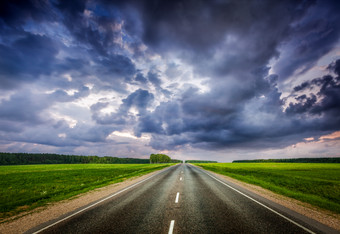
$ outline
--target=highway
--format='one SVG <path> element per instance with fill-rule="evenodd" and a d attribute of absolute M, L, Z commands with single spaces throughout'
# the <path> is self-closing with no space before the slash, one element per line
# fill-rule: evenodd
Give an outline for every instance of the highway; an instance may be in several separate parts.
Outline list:
<path fill-rule="evenodd" d="M 224 180 L 218 178 L 206 171 L 188 164 L 180 164 L 164 170 L 145 180 L 123 190 L 101 201 L 68 214 L 61 218 L 39 226 L 29 231 L 29 233 L 339 233 L 322 224 L 298 214 Z"/>

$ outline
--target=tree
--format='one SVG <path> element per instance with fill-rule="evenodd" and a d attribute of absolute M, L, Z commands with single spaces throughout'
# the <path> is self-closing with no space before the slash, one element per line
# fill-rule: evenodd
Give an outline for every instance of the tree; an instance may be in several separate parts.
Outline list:
<path fill-rule="evenodd" d="M 164 154 L 151 154 L 150 157 L 150 163 L 171 163 L 171 158 L 168 156 Z"/>

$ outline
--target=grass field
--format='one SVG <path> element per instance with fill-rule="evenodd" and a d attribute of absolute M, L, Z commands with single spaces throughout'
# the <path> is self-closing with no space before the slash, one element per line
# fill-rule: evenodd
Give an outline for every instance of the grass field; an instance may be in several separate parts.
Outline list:
<path fill-rule="evenodd" d="M 164 168 L 171 164 L 63 164 L 61 165 L 35 165 L 13 166 L 0 166 L 0 221 L 5 218 L 46 204 L 52 202 L 59 201 L 90 190 L 110 184 L 120 182 L 128 178 L 141 175 Z"/>
<path fill-rule="evenodd" d="M 211 163 L 209 164 L 195 164 L 205 169 L 237 179 L 248 183 L 257 185 L 277 193 L 329 210 L 340 214 L 340 164 L 305 163 Z"/>

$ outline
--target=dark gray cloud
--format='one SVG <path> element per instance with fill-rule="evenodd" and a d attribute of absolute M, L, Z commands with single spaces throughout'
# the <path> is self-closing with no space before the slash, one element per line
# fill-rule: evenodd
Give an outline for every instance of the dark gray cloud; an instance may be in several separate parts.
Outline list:
<path fill-rule="evenodd" d="M 248 71 L 266 64 L 271 57 L 278 55 L 277 46 L 292 34 L 291 24 L 295 21 L 304 16 L 313 1 L 262 1 L 258 2 L 238 1 L 147 1 L 147 4 L 141 4 L 143 23 L 143 38 L 145 43 L 157 51 L 171 51 L 180 48 L 183 52 L 183 56 L 196 66 L 200 73 L 204 72 L 208 74 L 223 75 L 238 69 L 243 70 L 246 66 Z M 223 56 L 217 60 L 211 58 L 218 49 L 226 50 Z M 222 48 L 224 44 L 230 45 L 226 48 Z"/>
<path fill-rule="evenodd" d="M 132 107 L 136 108 L 138 112 L 138 116 L 142 116 L 147 113 L 147 109 L 152 103 L 154 99 L 154 95 L 146 90 L 139 89 L 134 92 L 130 94 L 126 99 L 122 99 L 122 103 L 118 108 L 117 112 L 112 112 L 109 114 L 101 114 L 100 112 L 103 108 L 108 107 L 110 103 L 106 102 L 100 102 L 95 104 L 91 106 L 92 117 L 97 123 L 106 125 L 110 124 L 119 125 L 131 125 L 135 123 L 135 116 L 131 115 L 129 112 Z"/>
<path fill-rule="evenodd" d="M 158 74 L 155 72 L 153 72 L 149 71 L 147 75 L 148 80 L 157 88 L 159 88 L 161 85 L 161 81 Z"/>
<path fill-rule="evenodd" d="M 314 116 L 317 124 L 315 128 L 322 130 L 340 129 L 340 79 L 337 66 L 340 62 L 340 59 L 328 66 L 338 76 L 334 77 L 330 75 L 325 76 L 307 81 L 300 85 L 294 88 L 294 92 L 306 92 L 308 93 L 296 97 L 296 103 L 290 103 L 287 109 L 286 108 L 286 113 L 295 115 L 298 114 L 299 116 L 311 119 Z M 310 90 L 315 90 L 315 89 L 319 91 L 316 93 L 314 93 Z"/>
<path fill-rule="evenodd" d="M 125 111 L 128 109 L 132 107 L 136 107 L 139 113 L 142 114 L 146 111 L 146 109 L 151 103 L 154 99 L 154 95 L 146 90 L 139 89 L 134 92 L 130 94 L 127 98 L 122 100 L 124 102 L 123 103 L 120 109 Z"/>
<path fill-rule="evenodd" d="M 332 130 L 340 130 L 339 112 L 340 108 L 339 89 L 339 78 L 328 75 L 321 78 L 313 79 L 293 89 L 294 96 L 298 92 L 317 90 L 316 93 L 302 94 L 295 97 L 296 102 L 289 104 L 285 111 L 282 110 L 285 103 L 281 98 L 281 94 L 276 87 L 275 77 L 269 77 L 265 78 L 266 85 L 262 84 L 256 89 L 257 95 L 244 93 L 239 97 L 233 97 L 234 103 L 229 103 L 221 89 L 207 94 L 201 94 L 194 89 L 190 89 L 183 93 L 182 100 L 175 102 L 161 103 L 153 113 L 149 113 L 146 117 L 140 118 L 136 136 L 144 132 L 154 134 L 150 143 L 155 149 L 174 149 L 181 145 L 189 144 L 199 148 L 210 149 L 243 147 L 241 148 L 249 148 L 283 147 L 298 142 L 311 135 L 318 136 Z"/>
<path fill-rule="evenodd" d="M 299 16 L 306 8 L 301 1 L 297 3 L 292 1 L 281 2 L 263 1 L 259 2 L 237 1 L 179 1 L 146 1 L 146 4 L 141 4 L 142 14 L 144 25 L 144 31 L 143 36 L 145 41 L 149 44 L 168 49 L 169 45 L 175 43 L 181 45 L 186 49 L 188 48 L 200 51 L 205 51 L 224 40 L 226 31 L 237 33 L 244 33 L 248 34 L 251 30 L 256 28 L 260 25 L 266 26 L 270 26 L 270 29 L 279 28 L 279 30 L 291 20 Z M 261 27 L 262 30 L 267 30 L 266 27 Z M 278 34 L 276 36 L 280 37 L 282 35 Z"/>
<path fill-rule="evenodd" d="M 136 72 L 135 66 L 131 59 L 124 54 L 124 48 L 119 43 L 122 39 L 122 21 L 117 10 L 114 5 L 103 2 L 73 1 L 72 2 L 62 1 L 5 1 L 1 3 L 0 22 L 1 39 L 0 44 L 0 52 L 8 56 L 1 56 L 0 63 L 1 89 L 14 88 L 19 84 L 38 81 L 42 76 L 61 75 L 72 72 L 75 80 L 81 80 L 76 86 L 86 81 L 87 77 L 97 77 L 101 82 L 91 81 L 96 83 L 99 89 L 111 86 L 116 91 L 125 92 L 125 82 L 131 82 Z M 44 24 L 59 25 L 56 31 L 47 28 Z M 71 55 L 57 58 L 58 53 L 64 55 L 66 51 Z M 52 76 L 51 81 L 63 85 L 72 85 L 54 81 Z M 89 67 L 91 61 L 92 68 Z"/>
<path fill-rule="evenodd" d="M 27 33 L 24 37 L 16 40 L 10 46 L 2 45 L 0 43 L 0 53 L 5 56 L 0 57 L 0 81 L 1 85 L 0 87 L 5 89 L 13 87 L 17 85 L 17 83 L 38 80 L 40 75 L 46 74 L 50 74 L 56 61 L 55 57 L 58 52 L 58 48 L 52 39 L 45 36 L 35 35 Z"/>
<path fill-rule="evenodd" d="M 120 45 L 115 42 L 119 37 L 121 33 L 116 28 L 116 24 L 122 23 L 117 14 L 115 14 L 114 9 L 109 7 L 108 5 L 99 1 L 93 4 L 89 1 L 76 0 L 71 2 L 67 1 L 57 1 L 55 5 L 61 12 L 63 16 L 63 20 L 64 24 L 77 40 L 84 43 L 101 55 L 106 56 L 110 54 L 110 49 L 114 49 Z M 87 10 L 88 14 L 84 11 Z"/>
<path fill-rule="evenodd" d="M 108 1 L 104 0 L 86 1 L 20 1 L 1 1 L 0 6 L 0 88 L 3 92 L 0 96 L 0 140 L 35 143 L 52 146 L 73 148 L 108 143 L 108 136 L 114 131 L 132 131 L 138 138 L 147 133 L 151 135 L 150 146 L 156 149 L 178 149 L 186 145 L 204 149 L 248 148 L 257 149 L 286 146 L 300 141 L 307 137 L 317 137 L 340 129 L 339 113 L 340 107 L 340 60 L 333 61 L 328 67 L 330 74 L 307 78 L 303 82 L 295 81 L 293 75 L 309 71 L 324 55 L 333 50 L 340 38 L 339 17 L 340 4 L 336 1 L 269 1 L 228 1 L 178 0 L 170 1 L 146 0 Z M 281 83 L 299 85 L 285 89 L 290 95 L 284 98 L 279 87 Z M 81 114 L 65 109 L 79 107 Z"/>
<path fill-rule="evenodd" d="M 82 146 L 84 147 L 89 143 L 107 142 L 107 138 L 116 128 L 109 126 L 86 124 L 79 121 L 76 125 L 71 127 L 65 119 L 54 119 L 49 116 L 48 107 L 56 103 L 54 95 L 46 96 L 33 97 L 26 93 L 25 95 L 12 97 L 8 102 L 1 103 L 0 138 L 9 142 L 18 142 L 31 143 L 59 147 L 71 147 L 73 148 Z M 35 99 L 41 100 L 39 105 Z M 26 98 L 25 102 L 20 98 Z M 58 100 L 64 102 L 63 98 Z"/>
<path fill-rule="evenodd" d="M 294 72 L 298 74 L 302 74 L 307 71 L 313 66 L 315 65 L 319 58 L 328 53 L 335 45 L 338 42 L 340 34 L 340 27 L 338 23 L 340 19 L 338 12 L 340 11 L 340 3 L 337 1 L 317 1 L 309 10 L 307 15 L 302 18 L 299 22 L 295 23 L 292 27 L 292 38 L 280 59 L 275 66 L 275 71 L 279 74 L 281 79 L 285 79 L 294 74 Z"/>
<path fill-rule="evenodd" d="M 12 27 L 19 27 L 24 24 L 29 20 L 39 21 L 51 19 L 54 16 L 51 13 L 51 9 L 49 1 L 22 0 L 21 0 L 14 1 L 1 1 L 0 6 L 0 18 L 8 25 Z"/>
<path fill-rule="evenodd" d="M 146 84 L 148 81 L 143 75 L 142 73 L 137 73 L 136 78 L 135 76 L 135 80 L 141 83 L 142 84 Z"/>
<path fill-rule="evenodd" d="M 101 79 L 105 79 L 110 81 L 114 80 L 118 78 L 125 78 L 125 80 L 129 80 L 135 75 L 136 71 L 135 66 L 129 58 L 121 55 L 113 55 L 101 60 L 97 61 L 100 66 L 98 66 L 98 71 L 96 72 L 100 74 L 104 77 Z"/>
<path fill-rule="evenodd" d="M 91 142 L 105 142 L 108 135 L 112 133 L 115 129 L 116 128 L 105 126 L 88 126 L 83 124 L 79 124 L 71 131 L 69 131 L 69 138 L 78 141 L 80 141 L 80 145 L 82 141 Z"/>
<path fill-rule="evenodd" d="M 328 68 L 329 70 L 334 72 L 339 78 L 340 74 L 340 60 L 338 60 L 334 62 L 329 65 Z"/>
<path fill-rule="evenodd" d="M 42 97 L 34 96 L 31 92 L 27 91 L 28 92 L 19 92 L 11 96 L 9 100 L 3 100 L 0 104 L 0 110 L 1 108 L 0 117 L 3 121 L 4 120 L 19 122 L 25 122 L 30 124 L 35 123 L 40 123 L 44 121 L 40 116 L 40 114 L 49 104 L 45 98 L 39 99 Z"/>
<path fill-rule="evenodd" d="M 79 90 L 72 95 L 66 94 L 68 93 L 63 90 L 57 90 L 50 95 L 49 96 L 49 100 L 50 98 L 51 102 L 68 102 L 84 97 L 88 96 L 90 93 L 90 91 L 88 87 L 86 86 L 82 86 Z"/>

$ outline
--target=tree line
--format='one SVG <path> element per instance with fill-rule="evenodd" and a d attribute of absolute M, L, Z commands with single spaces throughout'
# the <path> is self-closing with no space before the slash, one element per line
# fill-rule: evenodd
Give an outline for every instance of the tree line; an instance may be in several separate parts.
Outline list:
<path fill-rule="evenodd" d="M 171 159 L 168 155 L 162 154 L 151 154 L 150 157 L 150 163 L 178 163 L 182 162 L 181 160 L 173 159 Z"/>
<path fill-rule="evenodd" d="M 213 161 L 203 160 L 186 160 L 185 163 L 217 163 L 217 161 Z"/>
<path fill-rule="evenodd" d="M 233 163 L 269 163 L 273 162 L 290 163 L 340 163 L 340 157 L 336 157 L 332 158 L 330 157 L 326 157 L 324 158 L 300 158 L 282 159 L 265 159 L 247 160 L 234 160 Z"/>
<path fill-rule="evenodd" d="M 106 156 L 105 157 L 93 156 L 64 155 L 58 154 L 49 154 L 41 153 L 43 154 L 23 153 L 0 153 L 0 165 L 17 165 L 40 164 L 85 164 L 92 163 L 97 164 L 95 163 L 102 164 L 146 164 L 150 163 L 149 159 L 127 158 L 122 158 Z"/>

